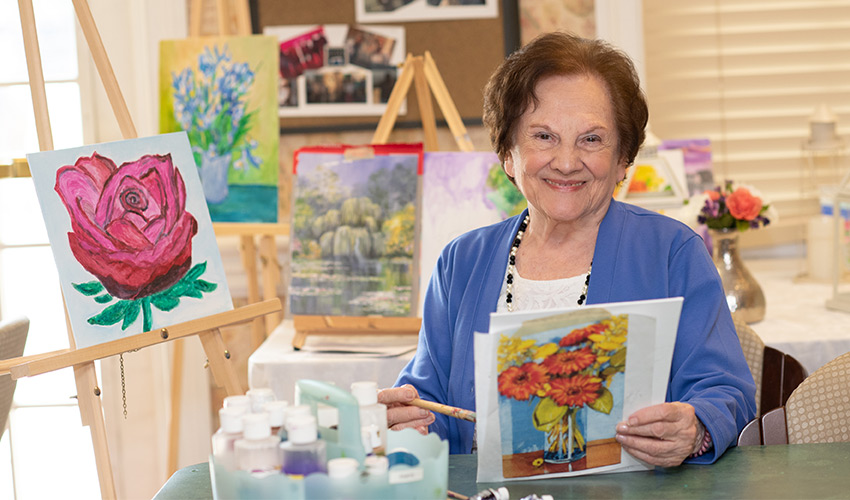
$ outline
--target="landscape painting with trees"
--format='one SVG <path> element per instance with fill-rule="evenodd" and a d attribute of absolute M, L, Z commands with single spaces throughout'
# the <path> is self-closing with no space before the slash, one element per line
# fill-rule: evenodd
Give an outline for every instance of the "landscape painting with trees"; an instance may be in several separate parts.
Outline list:
<path fill-rule="evenodd" d="M 291 245 L 292 271 L 290 286 L 290 310 L 293 315 L 408 316 L 412 311 L 415 270 L 416 221 L 418 216 L 417 185 L 421 166 L 421 144 L 368 147 L 368 154 L 346 157 L 346 151 L 363 151 L 350 147 L 305 148 L 295 153 L 294 201 Z"/>

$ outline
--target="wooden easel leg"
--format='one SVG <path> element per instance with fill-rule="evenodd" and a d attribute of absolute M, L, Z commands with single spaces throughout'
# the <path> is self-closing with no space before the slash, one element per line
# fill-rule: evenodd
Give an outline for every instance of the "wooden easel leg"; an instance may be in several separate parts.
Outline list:
<path fill-rule="evenodd" d="M 100 398 L 100 389 L 98 388 L 94 362 L 91 361 L 74 366 L 74 371 L 78 400 L 82 423 L 90 429 L 102 499 L 116 499 L 117 497 L 108 447 L 102 404 Z"/>
<path fill-rule="evenodd" d="M 43 74 L 32 2 L 32 0 L 18 0 L 20 17 L 29 78 L 29 84 L 31 91 L 40 151 L 50 151 L 54 148 L 49 118 Z"/>
<path fill-rule="evenodd" d="M 244 35 L 251 35 L 252 30 L 248 0 L 235 0 L 235 8 L 237 24 L 237 34 Z"/>
<path fill-rule="evenodd" d="M 263 286 L 263 296 L 264 300 L 272 299 L 277 297 L 277 287 L 280 282 L 281 267 L 277 257 L 277 251 L 274 235 L 262 235 L 260 245 L 260 250 L 262 266 Z M 272 313 L 265 316 L 266 328 L 266 332 L 270 332 L 279 325 L 282 320 L 281 315 L 277 313 Z"/>
<path fill-rule="evenodd" d="M 228 396 L 233 395 L 239 395 L 245 393 L 242 389 L 231 360 L 231 355 L 224 344 L 220 330 L 216 328 L 198 334 L 207 357 L 216 384 L 220 387 L 224 387 Z"/>
<path fill-rule="evenodd" d="M 240 251 L 244 268 L 246 273 L 247 283 L 247 295 L 248 303 L 255 303 L 260 301 L 260 295 L 257 265 L 256 246 L 253 235 L 244 235 L 240 237 Z M 252 351 L 257 349 L 262 343 L 266 336 L 266 329 L 262 317 L 257 317 L 252 321 L 251 344 Z"/>
<path fill-rule="evenodd" d="M 424 62 L 422 57 L 414 57 L 414 81 L 424 135 L 424 141 L 425 151 L 439 151 L 435 117 L 431 95 L 426 78 L 424 68 Z"/>
<path fill-rule="evenodd" d="M 424 72 L 435 98 L 460 150 L 466 152 L 471 152 L 475 150 L 474 146 L 463 123 L 459 113 L 454 103 L 429 51 L 425 51 L 424 58 Z"/>
<path fill-rule="evenodd" d="M 184 352 L 184 345 L 185 339 L 176 339 L 173 343 L 171 378 L 171 408 L 169 430 L 169 441 L 167 463 L 167 471 L 170 477 L 177 469 L 179 455 L 180 423 L 182 411 L 181 400 L 182 402 L 182 391 Z"/>
<path fill-rule="evenodd" d="M 409 53 L 406 59 L 402 66 L 401 73 L 389 97 L 386 110 L 380 119 L 374 135 L 371 142 L 373 144 L 386 144 L 396 121 L 401 105 L 405 98 L 408 92 L 413 79 L 414 69 L 413 56 Z"/>

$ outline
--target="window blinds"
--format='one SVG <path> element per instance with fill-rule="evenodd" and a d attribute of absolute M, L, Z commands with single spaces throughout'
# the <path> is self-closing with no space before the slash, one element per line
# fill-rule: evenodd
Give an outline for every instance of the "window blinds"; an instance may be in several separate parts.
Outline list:
<path fill-rule="evenodd" d="M 850 167 L 847 155 L 835 162 L 822 158 L 808 163 L 801 147 L 809 136 L 809 118 L 821 103 L 826 104 L 838 118 L 838 135 L 850 125 L 850 0 L 690 0 L 684 3 L 665 0 L 643 0 L 646 83 L 652 131 L 662 139 L 706 137 L 711 140 L 715 181 L 726 179 L 753 185 L 777 208 L 781 219 L 772 232 L 784 229 L 789 240 L 790 229 L 804 223 L 807 217 L 819 211 L 817 184 L 835 184 Z M 796 229 L 790 239 L 804 234 Z"/>

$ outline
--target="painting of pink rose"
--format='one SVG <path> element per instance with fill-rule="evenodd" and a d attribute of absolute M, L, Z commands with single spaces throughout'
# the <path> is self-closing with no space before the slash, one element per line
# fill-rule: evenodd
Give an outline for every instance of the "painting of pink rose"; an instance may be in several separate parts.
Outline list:
<path fill-rule="evenodd" d="M 111 143 L 73 150 L 30 154 L 30 164 L 58 267 L 74 331 L 90 327 L 103 333 L 117 328 L 128 334 L 149 331 L 154 328 L 232 308 L 206 204 L 185 134 L 179 133 L 157 137 Z M 169 147 L 147 148 L 140 145 L 163 142 L 176 144 Z M 209 297 L 217 296 L 226 291 L 226 299 Z M 179 169 L 179 165 L 188 165 L 191 169 Z M 72 301 L 80 304 L 71 310 Z"/>

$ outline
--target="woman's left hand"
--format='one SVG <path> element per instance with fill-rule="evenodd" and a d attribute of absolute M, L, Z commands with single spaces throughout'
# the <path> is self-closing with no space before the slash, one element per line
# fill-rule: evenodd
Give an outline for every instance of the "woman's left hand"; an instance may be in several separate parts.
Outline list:
<path fill-rule="evenodd" d="M 680 402 L 674 402 L 650 406 L 637 411 L 628 417 L 627 421 L 617 425 L 616 439 L 628 453 L 641 460 L 657 466 L 677 466 L 697 449 L 702 441 L 701 424 L 695 414 L 693 406 Z"/>

